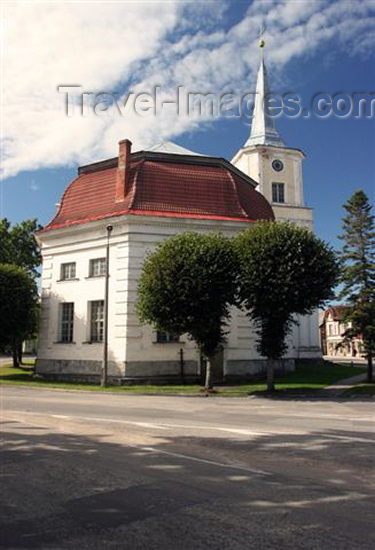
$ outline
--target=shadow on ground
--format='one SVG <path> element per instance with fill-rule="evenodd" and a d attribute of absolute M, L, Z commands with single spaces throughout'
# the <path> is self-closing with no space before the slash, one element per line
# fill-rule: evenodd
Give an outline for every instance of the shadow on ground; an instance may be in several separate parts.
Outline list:
<path fill-rule="evenodd" d="M 201 437 L 172 437 L 163 433 L 152 441 L 152 446 L 141 444 L 129 445 L 121 428 L 116 428 L 123 442 L 109 442 L 101 432 L 89 436 L 55 431 L 50 428 L 6 422 L 3 430 L 2 479 L 2 513 L 0 547 L 10 549 L 38 548 L 43 549 L 81 548 L 174 549 L 226 548 L 235 550 L 245 548 L 270 548 L 303 549 L 324 548 L 329 540 L 331 549 L 368 549 L 372 517 L 368 501 L 368 478 L 374 465 L 373 446 L 368 433 L 332 431 L 307 435 L 263 435 L 240 439 Z"/>

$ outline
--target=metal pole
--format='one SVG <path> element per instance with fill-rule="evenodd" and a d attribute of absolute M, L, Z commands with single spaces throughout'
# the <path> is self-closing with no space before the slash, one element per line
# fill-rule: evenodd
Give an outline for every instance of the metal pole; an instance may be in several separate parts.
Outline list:
<path fill-rule="evenodd" d="M 103 329 L 103 356 L 102 365 L 101 382 L 101 386 L 104 387 L 107 385 L 108 371 L 108 306 L 109 284 L 109 254 L 110 246 L 109 248 L 110 235 L 114 227 L 108 224 L 107 229 L 106 261 L 105 282 L 104 312 Z"/>

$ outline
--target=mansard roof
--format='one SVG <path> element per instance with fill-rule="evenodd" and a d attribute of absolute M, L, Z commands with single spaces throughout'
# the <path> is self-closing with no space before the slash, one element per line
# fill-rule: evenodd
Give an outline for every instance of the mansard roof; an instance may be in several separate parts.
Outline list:
<path fill-rule="evenodd" d="M 126 183 L 121 201 L 118 197 L 118 183 L 120 167 L 119 157 L 79 167 L 78 176 L 68 187 L 63 195 L 59 209 L 54 218 L 42 231 L 46 231 L 122 215 L 160 216 L 169 217 L 222 220 L 231 220 L 241 222 L 251 222 L 274 219 L 272 208 L 264 197 L 255 190 L 257 183 L 222 158 L 147 151 L 130 153 L 130 148 L 126 160 Z"/>

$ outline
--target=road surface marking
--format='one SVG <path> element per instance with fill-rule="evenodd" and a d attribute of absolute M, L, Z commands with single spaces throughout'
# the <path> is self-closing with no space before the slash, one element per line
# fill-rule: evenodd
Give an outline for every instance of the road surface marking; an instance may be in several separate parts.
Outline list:
<path fill-rule="evenodd" d="M 266 476 L 271 475 L 271 473 L 266 471 L 233 465 L 209 460 L 182 454 L 162 450 L 151 447 L 146 447 L 134 445 L 127 445 L 127 446 L 136 448 L 144 451 L 170 456 L 176 458 L 203 463 L 219 467 L 226 468 L 243 471 L 254 474 Z"/>
<path fill-rule="evenodd" d="M 207 464 L 213 466 L 234 470 L 245 472 L 258 475 L 267 476 L 272 475 L 271 473 L 262 470 L 223 463 L 201 458 L 163 450 L 148 446 L 125 443 L 121 444 L 126 447 L 139 450 L 150 453 L 169 456 L 174 458 Z M 48 415 L 54 418 L 74 419 L 76 418 L 64 415 Z M 21 420 L 25 424 L 36 426 L 35 422 Z M 38 414 L 38 416 L 45 416 L 47 415 Z M 91 417 L 87 419 L 93 420 Z"/>
<path fill-rule="evenodd" d="M 46 415 L 42 413 L 31 413 L 36 414 L 44 416 L 50 416 L 54 418 L 76 420 L 90 420 L 99 422 L 118 423 L 125 424 L 129 424 L 141 427 L 156 429 L 164 430 L 168 430 L 169 428 L 163 426 L 158 424 L 150 423 L 146 422 L 128 421 L 120 419 L 110 419 L 98 417 L 89 417 L 62 415 L 53 414 L 51 415 Z"/>
<path fill-rule="evenodd" d="M 371 439 L 354 436 L 337 435 L 328 433 L 323 434 L 312 431 L 310 432 L 298 430 L 282 432 L 278 430 L 269 430 L 259 431 L 236 428 L 229 428 L 214 426 L 188 425 L 159 423 L 161 424 L 133 421 L 118 419 L 112 419 L 97 417 L 92 417 L 39 413 L 31 413 L 32 415 L 45 417 L 48 416 L 52 418 L 63 419 L 75 421 L 92 421 L 100 423 L 111 423 L 124 424 L 153 429 L 162 430 L 178 429 L 179 428 L 184 429 L 217 431 L 239 435 L 258 436 L 267 436 L 278 435 L 282 436 L 295 435 L 303 435 L 307 437 L 319 437 L 327 439 L 337 439 L 355 442 L 375 443 L 375 440 Z M 26 411 L 8 411 L 11 413 L 19 413 L 24 414 Z"/>

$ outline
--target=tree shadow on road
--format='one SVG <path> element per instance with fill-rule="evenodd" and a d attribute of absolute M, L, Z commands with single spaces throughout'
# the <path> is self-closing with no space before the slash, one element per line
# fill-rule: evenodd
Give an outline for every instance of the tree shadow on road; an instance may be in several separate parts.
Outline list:
<path fill-rule="evenodd" d="M 322 433 L 256 435 L 238 438 L 219 437 L 173 436 L 163 432 L 160 436 L 152 436 L 152 443 L 129 444 L 122 428 L 110 425 L 110 437 L 98 426 L 97 433 L 86 436 L 82 425 L 63 433 L 61 423 L 45 428 L 42 424 L 27 426 L 13 421 L 4 424 L 3 437 L 2 472 L 3 498 L 0 547 L 9 549 L 34 548 L 126 548 L 137 549 L 252 548 L 249 543 L 258 531 L 266 529 L 272 545 L 268 547 L 264 541 L 258 548 L 323 548 L 327 535 L 340 540 L 340 548 L 368 548 L 368 540 L 364 540 L 369 513 L 366 506 L 368 494 L 365 482 L 355 492 L 353 488 L 360 470 L 365 478 L 374 466 L 371 434 L 335 430 Z M 314 535 L 311 547 L 306 539 L 302 546 L 288 535 L 288 526 L 302 537 L 307 525 Z M 350 517 L 350 530 L 340 539 L 339 522 Z M 228 527 L 226 536 L 215 526 L 219 518 Z M 119 441 L 114 441 L 113 432 L 117 433 Z"/>

